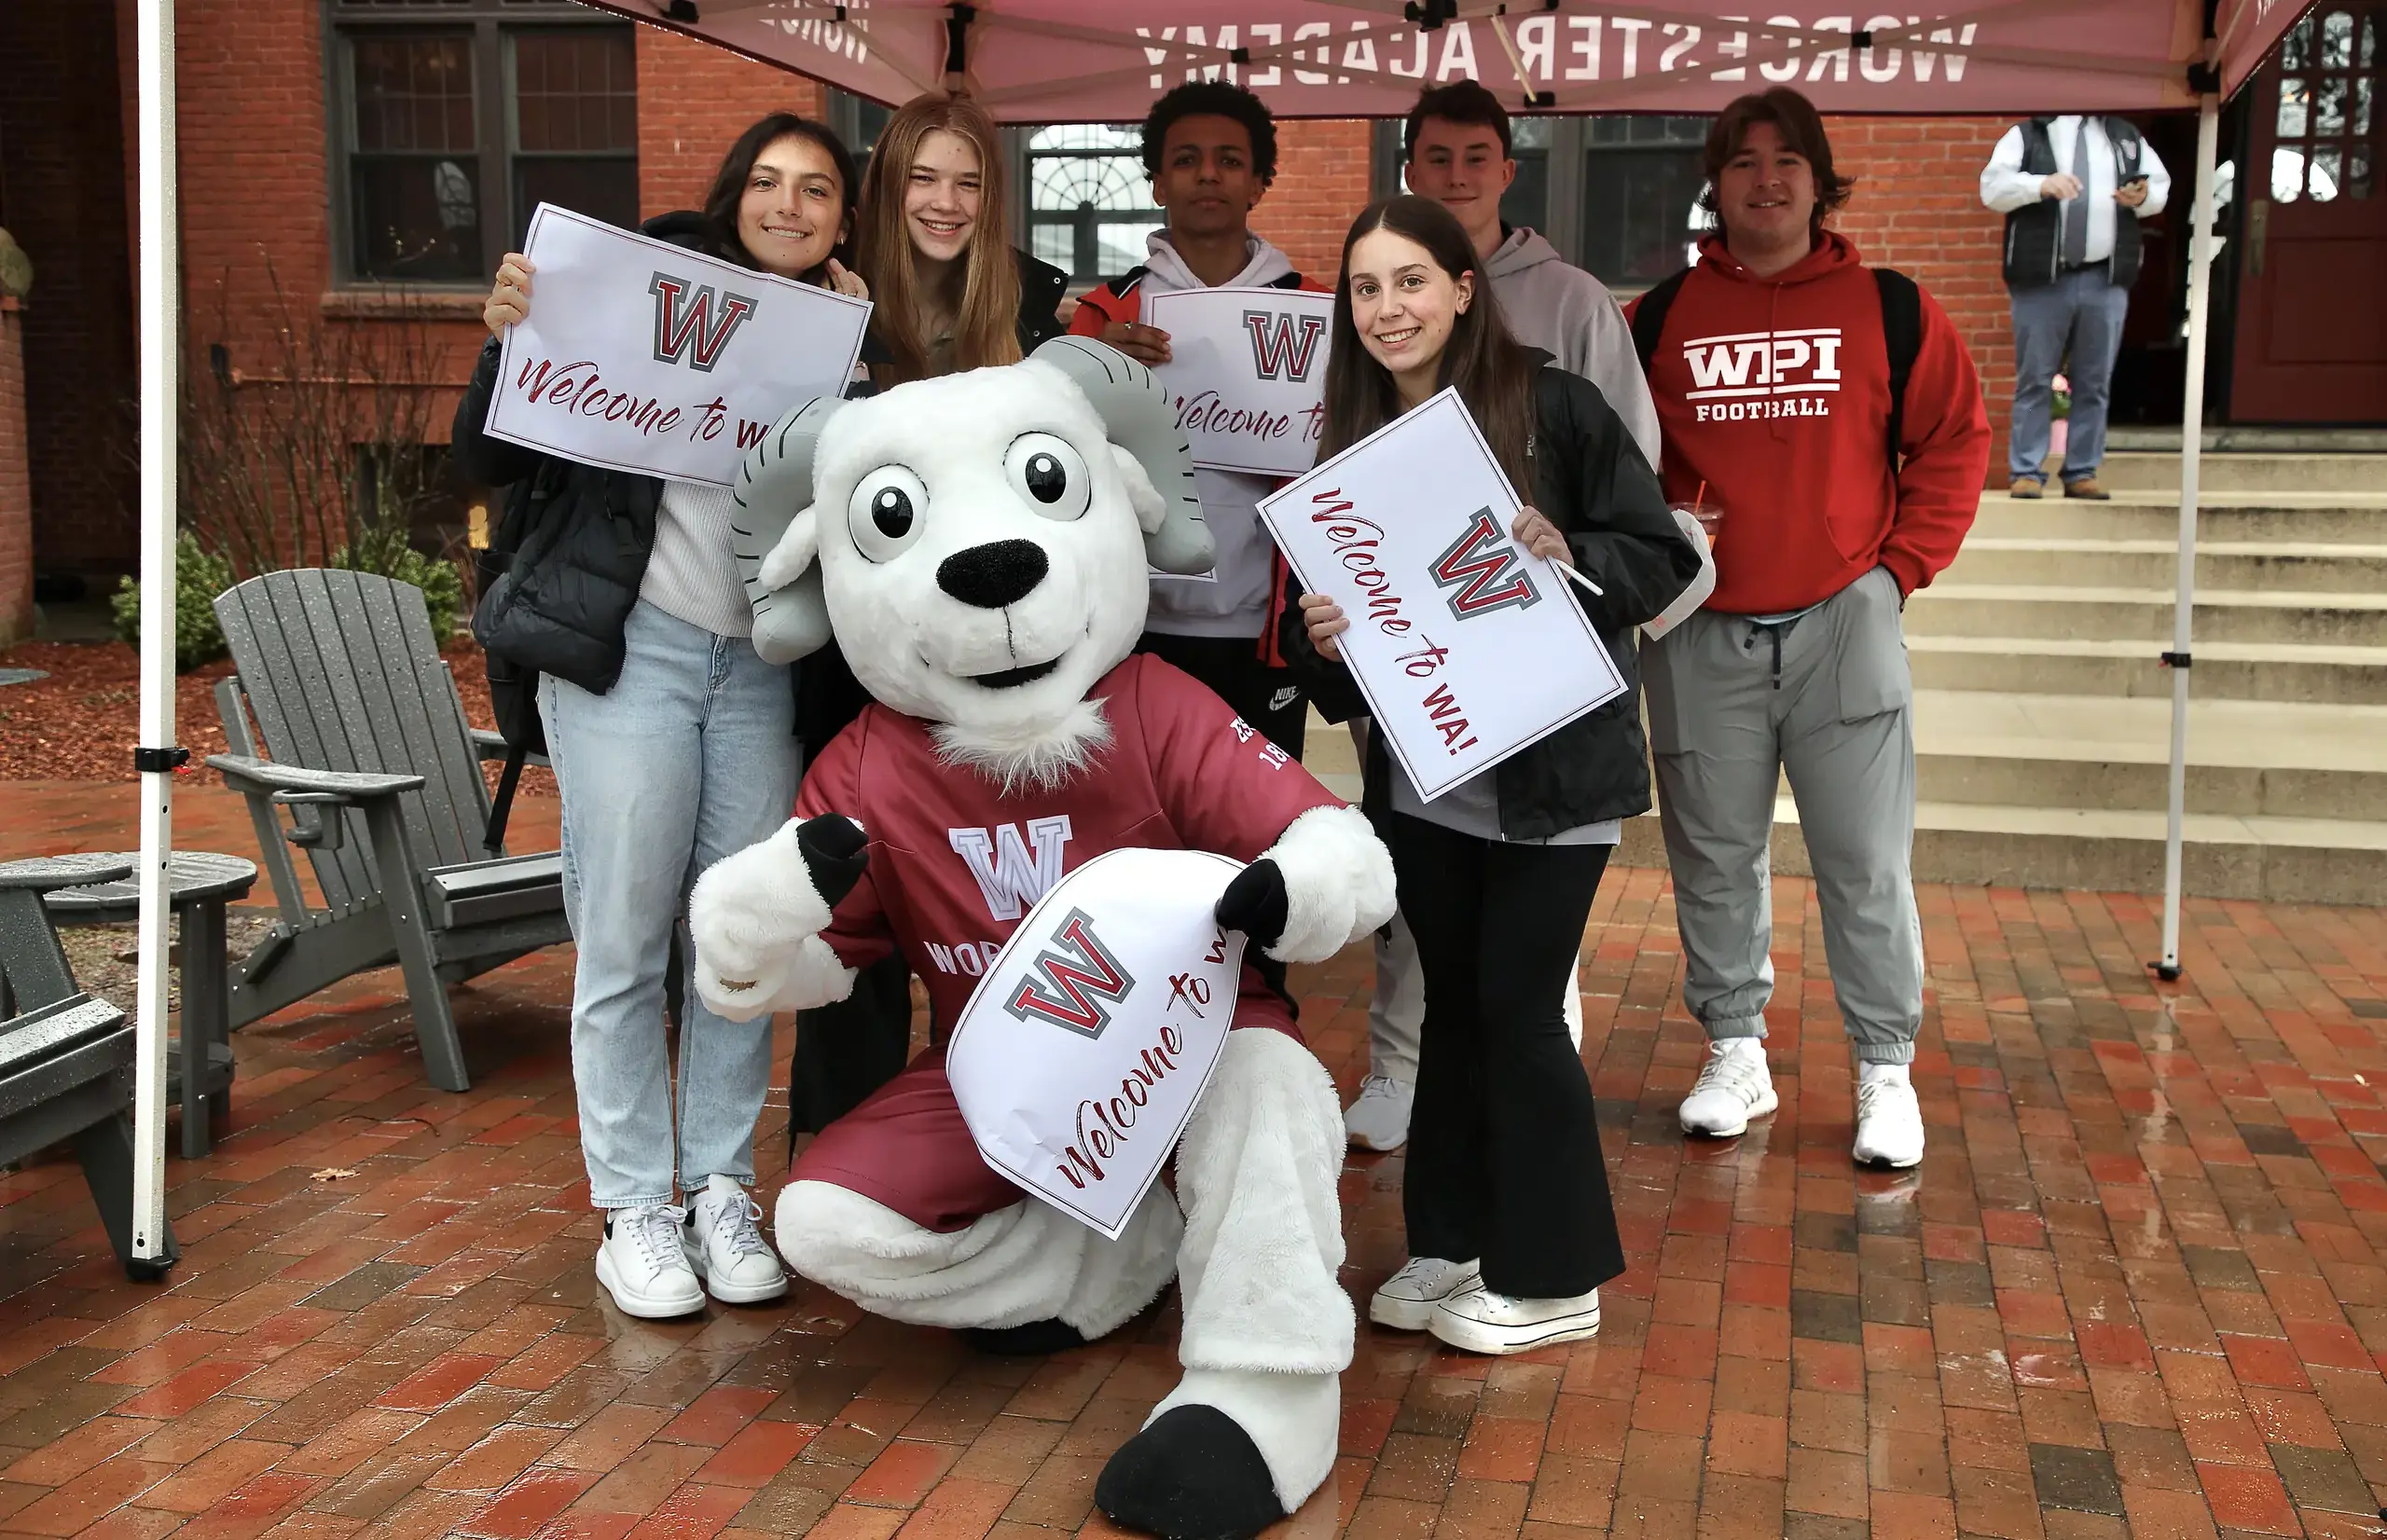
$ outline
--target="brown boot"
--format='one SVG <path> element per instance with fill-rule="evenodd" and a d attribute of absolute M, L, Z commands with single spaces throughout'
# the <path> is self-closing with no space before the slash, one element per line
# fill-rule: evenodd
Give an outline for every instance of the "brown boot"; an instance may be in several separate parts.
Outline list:
<path fill-rule="evenodd" d="M 2043 494 L 2043 485 L 2039 480 L 2029 477 L 2018 477 L 2013 479 L 2009 487 L 2009 496 L 2020 499 L 2040 499 Z"/>
<path fill-rule="evenodd" d="M 2077 499 L 2104 501 L 2110 499 L 2110 494 L 2100 488 L 2093 476 L 2064 482 L 2063 494 L 2068 499 Z"/>

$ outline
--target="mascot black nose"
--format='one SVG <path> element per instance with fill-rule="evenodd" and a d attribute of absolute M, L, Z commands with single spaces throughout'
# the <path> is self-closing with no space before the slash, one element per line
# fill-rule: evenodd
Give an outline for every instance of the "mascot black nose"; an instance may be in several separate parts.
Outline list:
<path fill-rule="evenodd" d="M 939 584 L 947 594 L 963 602 L 979 608 L 1002 609 L 1025 598 L 1046 577 L 1050 564 L 1042 547 L 1031 540 L 1013 539 L 984 543 L 951 555 L 940 564 L 937 573 Z"/>

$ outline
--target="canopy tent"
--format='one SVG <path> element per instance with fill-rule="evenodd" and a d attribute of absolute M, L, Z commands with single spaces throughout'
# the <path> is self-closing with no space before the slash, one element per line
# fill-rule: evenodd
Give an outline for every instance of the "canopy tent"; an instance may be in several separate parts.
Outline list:
<path fill-rule="evenodd" d="M 934 89 L 964 89 L 1005 122 L 1097 122 L 1139 117 L 1156 94 L 1186 77 L 1226 76 L 1250 88 L 1288 118 L 1404 115 L 1422 83 L 1472 76 L 1509 95 L 1520 110 L 1703 113 L 1766 84 L 1794 84 L 1830 114 L 2021 114 L 2198 108 L 2175 636 L 2167 662 L 2188 656 L 2218 109 L 2309 6 L 2286 0 L 2001 0 L 1928 17 L 1814 10 L 1752 20 L 1695 0 L 1660 7 L 1595 7 L 1578 0 L 1172 0 L 1165 7 L 1102 0 L 583 0 L 600 8 L 696 36 L 889 103 Z M 173 0 L 137 0 L 142 564 L 141 867 L 133 1272 L 152 1276 L 172 1260 L 164 1218 L 166 869 L 171 845 L 173 695 L 175 476 L 180 325 L 174 145 Z M 2174 669 L 2162 974 L 2176 978 L 2187 671 Z"/>

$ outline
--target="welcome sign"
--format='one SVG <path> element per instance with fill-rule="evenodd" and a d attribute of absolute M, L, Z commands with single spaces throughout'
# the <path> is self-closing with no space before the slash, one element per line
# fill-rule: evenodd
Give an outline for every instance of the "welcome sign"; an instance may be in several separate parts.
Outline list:
<path fill-rule="evenodd" d="M 1391 750 L 1422 797 L 1429 801 L 1623 693 L 1624 681 L 1560 572 L 1513 542 L 1509 532 L 1522 505 L 1456 391 L 1448 388 L 1259 503 L 1262 518 L 1308 592 L 1331 596 L 1351 622 L 1337 642 Z"/>
<path fill-rule="evenodd" d="M 531 315 L 507 330 L 485 431 L 494 436 L 604 468 L 729 486 L 744 455 L 788 409 L 814 397 L 842 394 L 853 372 L 872 306 L 829 290 L 747 268 L 543 203 L 533 214 L 524 250 L 535 267 Z"/>
<path fill-rule="evenodd" d="M 1179 426 L 1186 433 L 1196 467 L 1277 476 L 1296 475 L 1312 468 L 1322 435 L 1324 382 L 1331 334 L 1333 296 L 1265 287 L 1229 287 L 1149 295 L 1145 306 L 1147 323 L 1169 334 L 1171 361 L 1153 370 L 1170 393 Z"/>
<path fill-rule="evenodd" d="M 1010 937 L 973 993 L 948 1042 L 945 1068 L 958 1102 L 983 1159 L 1019 1185 L 1115 1241 L 1170 1155 L 1220 1055 L 1236 1004 L 1245 937 L 1217 925 L 1213 908 L 1243 864 L 1207 852 L 1120 848 L 1095 858 L 1048 889 Z"/>

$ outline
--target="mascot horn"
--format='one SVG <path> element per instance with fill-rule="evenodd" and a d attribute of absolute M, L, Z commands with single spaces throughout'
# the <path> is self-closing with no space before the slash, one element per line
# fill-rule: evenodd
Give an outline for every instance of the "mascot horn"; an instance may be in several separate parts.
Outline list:
<path fill-rule="evenodd" d="M 804 571 L 792 580 L 774 582 L 764 574 L 766 563 L 812 501 L 813 466 L 823 431 L 847 402 L 822 396 L 790 413 L 742 463 L 733 493 L 739 511 L 732 547 L 754 611 L 753 645 L 766 663 L 791 665 L 828 643 L 832 631 L 812 541 L 799 546 Z M 1211 569 L 1216 552 L 1194 491 L 1194 468 L 1187 441 L 1176 426 L 1166 390 L 1146 366 L 1102 344 L 1067 335 L 1042 345 L 1033 357 L 1070 377 L 1103 420 L 1111 443 L 1138 462 L 1150 485 L 1166 502 L 1156 528 L 1146 525 L 1146 558 L 1154 571 L 1194 576 Z M 780 565 L 797 558 L 793 549 Z"/>
<path fill-rule="evenodd" d="M 911 382 L 863 401 L 807 404 L 752 450 L 738 487 L 739 545 L 764 656 L 792 660 L 833 639 L 875 702 L 808 765 L 793 818 L 774 836 L 710 868 L 690 899 L 697 989 L 735 1020 L 847 998 L 856 971 L 896 951 L 927 985 L 940 1044 L 1022 915 L 1066 873 L 1112 848 L 1198 849 L 1242 863 L 1213 914 L 1248 940 L 1231 1029 L 1177 1145 L 1174 1187 L 1154 1185 L 1112 1242 L 996 1173 L 977 1155 L 935 1046 L 807 1146 L 777 1202 L 775 1240 L 795 1272 L 883 1316 L 959 1331 L 987 1352 L 1056 1352 L 1117 1331 L 1177 1281 L 1182 1378 L 1100 1473 L 1095 1500 L 1116 1521 L 1174 1540 L 1249 1536 L 1300 1507 L 1331 1473 L 1356 1320 L 1336 1273 L 1345 1258 L 1337 1188 L 1345 1141 L 1333 1083 L 1302 1041 L 1281 965 L 1323 961 L 1391 917 L 1391 860 L 1367 822 L 1191 677 L 1135 649 L 1147 614 L 1150 571 L 1201 573 L 1215 558 L 1166 392 L 1148 370 L 1096 341 L 1065 337 L 1019 364 Z"/>

